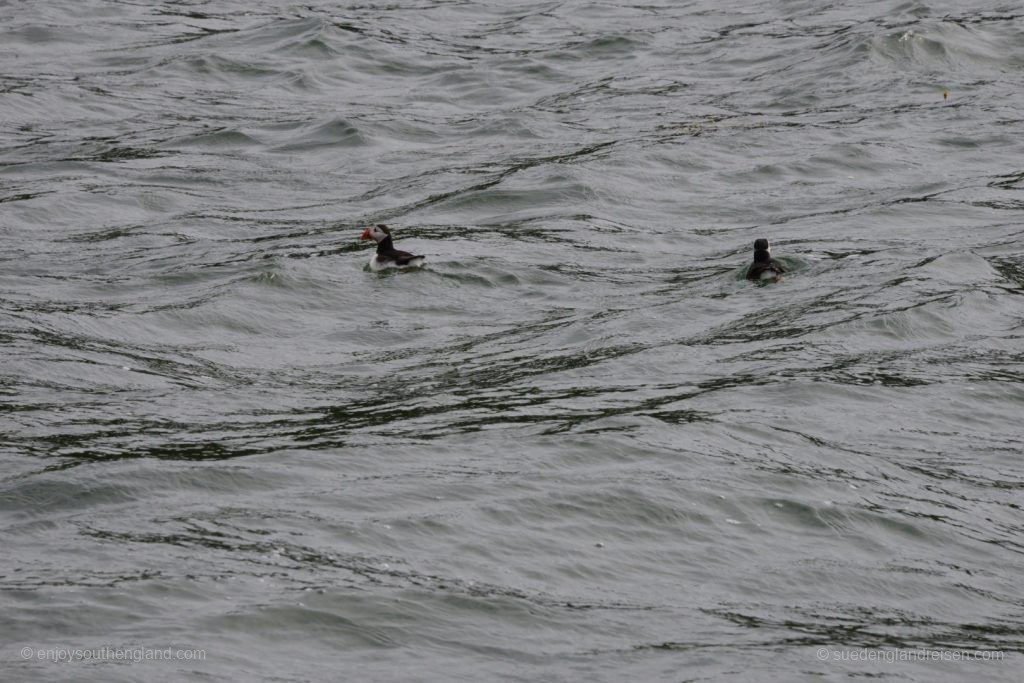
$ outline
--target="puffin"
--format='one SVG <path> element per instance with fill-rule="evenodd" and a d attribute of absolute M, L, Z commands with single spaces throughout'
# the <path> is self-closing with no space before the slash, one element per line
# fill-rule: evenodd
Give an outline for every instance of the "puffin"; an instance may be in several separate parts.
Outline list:
<path fill-rule="evenodd" d="M 754 281 L 777 279 L 781 274 L 787 272 L 786 267 L 779 261 L 771 257 L 769 241 L 765 238 L 755 239 L 753 262 L 747 270 L 746 279 Z"/>
<path fill-rule="evenodd" d="M 380 224 L 364 229 L 360 240 L 374 240 L 377 244 L 376 251 L 371 258 L 369 264 L 371 270 L 376 272 L 390 267 L 420 267 L 424 262 L 425 256 L 412 254 L 405 251 L 398 250 L 394 247 L 390 229 L 385 225 Z"/>

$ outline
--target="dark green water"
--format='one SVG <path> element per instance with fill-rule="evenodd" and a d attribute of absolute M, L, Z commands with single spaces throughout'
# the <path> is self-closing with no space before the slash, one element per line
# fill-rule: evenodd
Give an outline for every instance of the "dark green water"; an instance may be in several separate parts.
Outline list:
<path fill-rule="evenodd" d="M 7 681 L 672 681 L 1018 681 L 1024 642 L 1024 427 L 1024 10 L 1015 2 L 513 2 L 282 3 L 213 1 L 153 2 L 0 2 L 0 679 Z M 371 274 L 363 227 L 389 223 L 400 247 L 428 255 L 424 271 Z M 59 661 L 45 650 L 98 648 L 203 649 L 203 661 Z M 794 271 L 779 283 L 759 287 L 742 279 L 754 239 L 764 236 Z M 921 652 L 985 654 L 985 660 L 907 658 Z"/>

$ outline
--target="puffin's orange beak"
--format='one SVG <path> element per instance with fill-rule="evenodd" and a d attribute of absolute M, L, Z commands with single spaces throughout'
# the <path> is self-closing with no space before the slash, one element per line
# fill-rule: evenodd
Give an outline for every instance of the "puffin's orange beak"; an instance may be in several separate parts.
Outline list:
<path fill-rule="evenodd" d="M 366 228 L 361 235 L 360 239 L 363 240 L 368 240 L 372 239 L 371 233 L 369 228 Z"/>

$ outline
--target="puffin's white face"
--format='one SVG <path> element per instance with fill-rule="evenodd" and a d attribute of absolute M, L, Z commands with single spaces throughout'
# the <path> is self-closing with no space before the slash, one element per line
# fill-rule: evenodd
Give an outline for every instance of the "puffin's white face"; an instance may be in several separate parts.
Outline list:
<path fill-rule="evenodd" d="M 361 236 L 361 240 L 367 240 L 372 239 L 378 243 L 384 239 L 390 234 L 386 226 L 380 225 L 376 225 L 369 228 L 365 229 Z"/>

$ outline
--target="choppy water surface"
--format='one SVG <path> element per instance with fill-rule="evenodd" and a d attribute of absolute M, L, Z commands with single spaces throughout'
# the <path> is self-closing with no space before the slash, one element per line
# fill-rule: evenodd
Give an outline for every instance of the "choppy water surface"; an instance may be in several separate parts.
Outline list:
<path fill-rule="evenodd" d="M 1022 523 L 1024 374 L 1024 12 L 1016 2 L 668 2 L 465 2 L 410 0 L 390 4 L 64 1 L 3 3 L 0 43 L 0 356 L 3 680 L 843 680 L 867 676 L 896 681 L 1017 680 L 1024 644 L 1024 527 Z M 47 661 L 21 648 L 205 648 L 202 662 Z M 371 274 L 362 227 L 389 223 L 400 247 L 429 255 L 421 272 Z M 764 235 L 794 272 L 778 284 L 757 287 L 742 278 L 754 239 Z M 1000 651 L 1003 661 L 850 661 L 849 652 Z"/>

